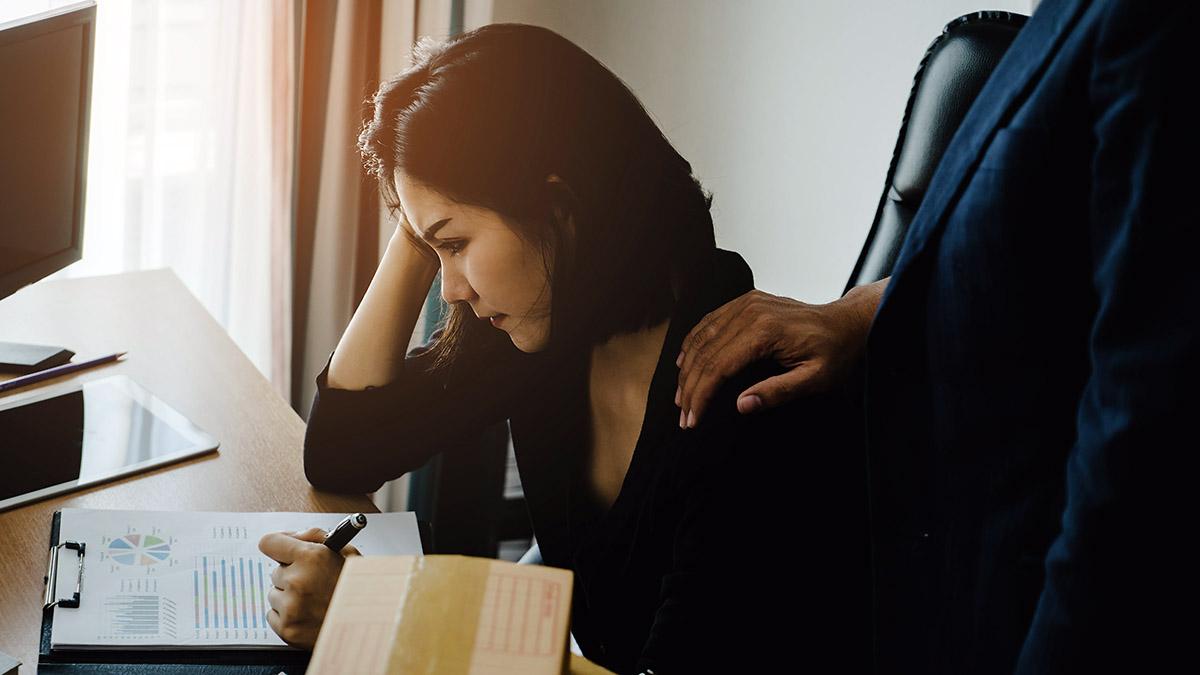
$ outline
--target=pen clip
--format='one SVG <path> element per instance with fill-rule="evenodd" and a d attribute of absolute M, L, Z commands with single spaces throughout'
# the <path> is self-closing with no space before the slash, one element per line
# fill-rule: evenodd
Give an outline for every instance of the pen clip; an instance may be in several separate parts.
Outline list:
<path fill-rule="evenodd" d="M 49 609 L 57 605 L 66 608 L 76 608 L 80 607 L 81 591 L 81 586 L 84 564 L 85 546 L 84 542 L 67 541 L 50 547 L 50 558 L 46 578 L 46 590 L 44 598 L 44 609 Z M 72 598 L 57 598 L 57 583 L 60 551 L 64 548 L 76 551 L 78 564 L 76 584 Z"/>

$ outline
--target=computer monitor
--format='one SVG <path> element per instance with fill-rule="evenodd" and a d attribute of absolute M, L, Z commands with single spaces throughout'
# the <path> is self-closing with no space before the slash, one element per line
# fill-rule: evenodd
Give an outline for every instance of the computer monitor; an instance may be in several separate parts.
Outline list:
<path fill-rule="evenodd" d="M 82 246 L 96 5 L 90 0 L 0 24 L 0 299 L 82 258 Z M 0 346 L 0 363 L 6 363 L 6 356 L 20 350 Z M 0 325 L 0 341 L 6 338 L 4 327 Z"/>

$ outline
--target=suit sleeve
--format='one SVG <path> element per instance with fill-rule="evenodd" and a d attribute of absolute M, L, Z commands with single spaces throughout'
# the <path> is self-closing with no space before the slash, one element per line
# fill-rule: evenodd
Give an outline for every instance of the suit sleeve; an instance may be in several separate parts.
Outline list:
<path fill-rule="evenodd" d="M 1186 621 L 1169 621 L 1171 599 L 1181 595 L 1193 574 L 1182 571 L 1184 540 L 1192 538 L 1182 497 L 1188 490 L 1182 463 L 1195 449 L 1193 391 L 1200 379 L 1197 310 L 1200 282 L 1193 263 L 1200 246 L 1195 208 L 1196 164 L 1200 159 L 1200 108 L 1192 91 L 1197 63 L 1194 41 L 1199 28 L 1195 3 L 1118 2 L 1104 8 L 1093 49 L 1089 92 L 1095 145 L 1091 164 L 1090 243 L 1094 292 L 1097 305 L 1089 341 L 1091 371 L 1077 407 L 1077 435 L 1066 466 L 1066 497 L 1060 532 L 1045 557 L 1045 583 L 1018 662 L 1017 672 L 1153 672 L 1149 664 L 1188 643 L 1180 633 Z"/>
<path fill-rule="evenodd" d="M 329 491 L 362 493 L 377 490 L 383 483 L 416 469 L 444 450 L 463 446 L 490 425 L 508 418 L 510 403 L 515 400 L 525 363 L 521 354 L 504 339 L 505 344 L 492 343 L 485 348 L 465 346 L 451 365 L 437 365 L 425 346 L 409 352 L 398 379 L 383 386 L 357 391 L 336 389 L 328 386 L 328 362 L 317 379 L 317 392 L 312 403 L 304 443 L 304 470 L 312 486 Z"/>

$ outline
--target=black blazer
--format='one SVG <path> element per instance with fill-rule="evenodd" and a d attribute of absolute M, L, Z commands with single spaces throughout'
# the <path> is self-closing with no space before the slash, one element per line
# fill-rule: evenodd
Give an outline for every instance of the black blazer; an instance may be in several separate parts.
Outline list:
<path fill-rule="evenodd" d="M 846 430 L 848 409 L 836 395 L 749 418 L 735 412 L 736 394 L 766 371 L 749 372 L 721 393 L 697 429 L 680 431 L 674 399 L 678 373 L 674 362 L 685 334 L 707 312 L 753 287 L 750 270 L 738 255 L 722 251 L 715 254 L 704 282 L 677 305 L 651 385 L 644 424 L 619 496 L 607 512 L 590 498 L 582 472 L 588 443 L 587 352 L 564 358 L 523 354 L 511 346 L 486 356 L 467 348 L 451 368 L 433 368 L 420 349 L 406 360 L 402 378 L 381 388 L 357 392 L 330 389 L 322 372 L 305 439 L 305 470 L 314 486 L 362 493 L 419 466 L 439 451 L 468 446 L 460 441 L 507 417 L 536 538 L 547 564 L 575 571 L 572 630 L 586 657 L 617 672 L 703 672 L 716 667 L 741 668 L 791 655 L 803 664 L 830 657 L 853 670 L 865 667 L 867 622 L 865 477 L 859 433 Z"/>
<path fill-rule="evenodd" d="M 878 615 L 877 654 L 881 673 L 1158 672 L 1149 665 L 1189 643 L 1169 604 L 1192 583 L 1181 572 L 1183 543 L 1186 484 L 1177 457 L 1195 446 L 1189 406 L 1199 376 L 1197 302 L 1200 282 L 1192 267 L 1200 239 L 1193 198 L 1200 152 L 1200 108 L 1191 94 L 1198 62 L 1193 41 L 1199 30 L 1196 3 L 1044 1 L 1027 22 L 969 111 L 942 159 L 907 237 L 868 341 L 867 419 Z"/>

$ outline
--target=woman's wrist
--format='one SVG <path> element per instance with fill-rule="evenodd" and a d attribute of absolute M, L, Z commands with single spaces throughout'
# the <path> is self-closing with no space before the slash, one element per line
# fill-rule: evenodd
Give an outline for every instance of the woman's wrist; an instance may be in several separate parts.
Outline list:
<path fill-rule="evenodd" d="M 391 238 L 368 289 L 337 346 L 326 377 L 329 387 L 337 389 L 360 390 L 370 386 L 380 386 L 393 380 L 401 369 L 412 331 L 438 269 L 437 260 L 431 260 L 401 233 Z"/>
<path fill-rule="evenodd" d="M 404 231 L 403 226 L 399 226 L 395 229 L 386 246 L 383 256 L 383 261 L 392 258 L 399 258 L 395 267 L 405 268 L 415 271 L 423 271 L 431 278 L 435 275 L 439 266 L 436 256 L 431 249 L 425 250 L 420 249 L 424 244 L 414 241 L 412 237 Z"/>

